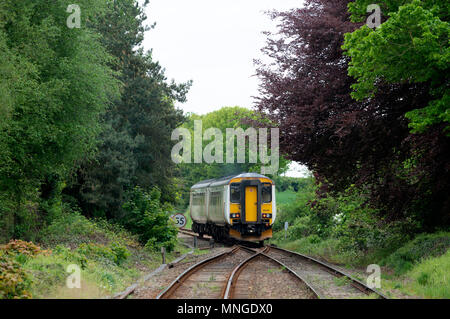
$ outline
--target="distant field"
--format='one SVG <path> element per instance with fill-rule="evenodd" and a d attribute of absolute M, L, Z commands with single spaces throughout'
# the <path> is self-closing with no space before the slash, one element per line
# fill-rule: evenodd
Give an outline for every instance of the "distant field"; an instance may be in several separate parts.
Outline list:
<path fill-rule="evenodd" d="M 287 204 L 295 200 L 296 196 L 296 193 L 290 190 L 283 192 L 277 192 L 276 195 L 276 200 L 278 204 Z"/>
<path fill-rule="evenodd" d="M 192 222 L 189 211 L 189 207 L 188 207 L 185 212 L 184 215 L 186 217 L 187 221 L 187 223 L 185 227 L 183 228 L 190 229 L 191 229 L 192 225 Z"/>

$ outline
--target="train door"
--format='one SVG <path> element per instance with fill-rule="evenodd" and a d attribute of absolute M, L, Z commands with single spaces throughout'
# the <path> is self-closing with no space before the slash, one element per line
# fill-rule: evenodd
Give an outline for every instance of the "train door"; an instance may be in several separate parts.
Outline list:
<path fill-rule="evenodd" d="M 245 189 L 245 216 L 246 222 L 257 222 L 258 218 L 258 199 L 257 201 L 258 188 L 255 186 L 247 186 Z"/>

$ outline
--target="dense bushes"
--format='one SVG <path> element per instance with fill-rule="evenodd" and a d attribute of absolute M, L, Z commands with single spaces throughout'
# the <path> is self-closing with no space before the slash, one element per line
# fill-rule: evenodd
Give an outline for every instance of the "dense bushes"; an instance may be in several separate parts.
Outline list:
<path fill-rule="evenodd" d="M 274 228 L 275 231 L 282 229 L 285 222 L 289 222 L 289 225 L 294 225 L 297 218 L 302 218 L 306 216 L 310 216 L 311 207 L 310 206 L 310 202 L 316 197 L 314 192 L 315 188 L 311 181 L 307 186 L 301 189 L 296 195 L 295 200 L 285 204 L 278 204 L 279 212 Z M 297 224 L 306 222 L 305 218 L 302 222 L 297 222 Z M 277 199 L 281 196 L 280 193 L 277 193 Z M 307 223 L 308 226 L 312 224 Z"/>
<path fill-rule="evenodd" d="M 172 251 L 175 246 L 177 231 L 173 224 L 169 218 L 169 213 L 173 208 L 168 204 L 161 204 L 161 193 L 159 189 L 154 187 L 149 194 L 137 186 L 129 196 L 130 200 L 125 203 L 123 208 L 126 213 L 123 219 L 123 225 L 131 232 L 138 235 L 141 243 L 152 249 L 157 249 L 164 245 L 168 251 Z"/>
<path fill-rule="evenodd" d="M 43 245 L 53 247 L 59 245 L 63 245 L 75 248 L 84 243 L 97 243 L 108 244 L 111 242 L 118 241 L 123 242 L 130 246 L 134 246 L 138 245 L 137 240 L 134 240 L 120 225 L 109 222 L 103 219 L 91 220 L 88 219 L 77 212 L 65 211 L 47 227 L 42 231 L 39 240 Z"/>
<path fill-rule="evenodd" d="M 449 246 L 450 238 L 447 233 L 431 235 L 422 235 L 409 243 L 419 231 L 421 225 L 411 218 L 407 218 L 402 221 L 390 221 L 380 217 L 378 210 L 368 207 L 368 195 L 353 187 L 335 197 L 329 195 L 318 199 L 314 187 L 309 187 L 298 193 L 295 201 L 284 205 L 279 205 L 279 214 L 274 227 L 274 241 L 281 243 L 284 242 L 284 235 L 283 226 L 286 221 L 290 224 L 287 233 L 287 241 L 292 243 L 294 247 L 303 246 L 302 251 L 319 255 L 324 252 L 323 247 L 327 247 L 326 252 L 334 261 L 355 263 L 356 264 L 371 261 L 379 264 L 382 259 L 385 264 L 402 273 L 410 269 L 413 263 L 424 257 L 442 255 Z M 409 244 L 400 249 L 405 243 Z"/>
<path fill-rule="evenodd" d="M 107 246 L 99 244 L 90 243 L 88 244 L 83 244 L 77 248 L 76 252 L 85 257 L 91 259 L 103 262 L 110 263 L 114 263 L 118 265 L 122 264 L 130 255 L 130 253 L 126 247 L 122 245 L 117 243 L 113 243 Z"/>

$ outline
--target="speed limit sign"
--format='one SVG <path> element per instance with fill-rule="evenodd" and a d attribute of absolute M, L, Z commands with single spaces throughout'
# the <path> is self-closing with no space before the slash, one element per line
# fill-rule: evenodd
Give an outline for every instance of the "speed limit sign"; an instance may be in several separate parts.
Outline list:
<path fill-rule="evenodd" d="M 185 216 L 181 214 L 174 214 L 176 215 L 172 215 L 171 218 L 175 223 L 175 226 L 179 228 L 181 228 L 185 226 L 187 222 L 187 220 Z"/>

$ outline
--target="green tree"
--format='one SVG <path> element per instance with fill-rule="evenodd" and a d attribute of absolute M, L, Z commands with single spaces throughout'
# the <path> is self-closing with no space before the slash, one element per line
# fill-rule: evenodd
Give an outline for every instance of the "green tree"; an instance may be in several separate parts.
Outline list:
<path fill-rule="evenodd" d="M 168 82 L 160 65 L 152 59 L 151 52 L 144 52 L 141 47 L 145 31 L 149 29 L 144 25 L 146 18 L 144 10 L 147 0 L 142 6 L 135 0 L 108 2 L 107 10 L 94 26 L 102 35 L 102 41 L 108 51 L 116 58 L 112 66 L 118 73 L 118 79 L 123 83 L 121 99 L 116 99 L 102 119 L 103 131 L 98 142 L 98 151 L 94 159 L 85 161 L 66 193 L 76 199 L 86 215 L 121 219 L 125 213 L 122 208 L 127 192 L 137 185 L 147 190 L 154 186 L 160 187 L 163 201 L 174 201 L 175 193 L 173 174 L 174 165 L 170 159 L 170 154 L 173 143 L 170 138 L 173 130 L 184 122 L 182 111 L 174 107 L 175 101 L 184 101 L 190 82 L 178 85 L 173 82 Z"/>
<path fill-rule="evenodd" d="M 123 208 L 127 213 L 121 223 L 128 229 L 139 236 L 141 243 L 145 244 L 152 249 L 164 246 L 170 251 L 174 248 L 177 232 L 175 227 L 169 218 L 169 214 L 172 209 L 170 205 L 161 205 L 161 192 L 157 187 L 153 188 L 150 193 L 144 192 L 141 188 L 137 187 L 130 192 L 128 201 L 124 204 Z"/>
<path fill-rule="evenodd" d="M 374 30 L 366 26 L 346 35 L 344 47 L 351 59 L 349 66 L 349 74 L 358 80 L 353 86 L 352 96 L 359 100 L 374 96 L 377 90 L 377 86 L 380 82 L 395 83 L 427 83 L 430 87 L 430 102 L 422 108 L 407 112 L 406 117 L 411 120 L 410 127 L 414 133 L 421 133 L 434 124 L 446 123 L 446 132 L 450 134 L 449 128 L 450 116 L 450 89 L 448 85 L 449 81 L 450 49 L 449 44 L 450 26 L 448 21 L 449 3 L 444 1 L 426 0 L 399 1 L 381 1 L 382 10 L 387 14 L 387 21 Z M 370 1 L 366 0 L 358 0 L 349 4 L 353 20 L 358 22 L 363 21 L 366 8 Z"/>
<path fill-rule="evenodd" d="M 12 211 L 14 216 L 14 228 L 11 235 L 15 237 L 25 237 L 26 219 L 34 216 L 37 210 L 30 205 L 24 206 L 27 200 L 36 200 L 40 187 L 50 177 L 56 175 L 64 178 L 73 168 L 76 162 L 92 153 L 100 130 L 99 119 L 111 100 L 119 95 L 118 84 L 110 67 L 112 58 L 103 47 L 96 32 L 87 27 L 86 21 L 95 22 L 98 16 L 105 8 L 103 0 L 82 0 L 78 2 L 82 9 L 82 27 L 70 29 L 65 23 L 69 15 L 66 11 L 69 1 L 57 0 L 18 1 L 6 0 L 0 3 L 0 82 L 1 102 L 0 112 L 4 115 L 0 121 L 0 158 L 2 162 L 0 169 L 0 189 L 13 203 Z"/>

